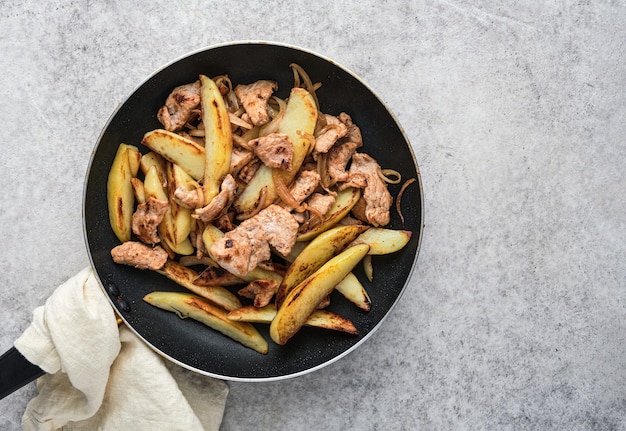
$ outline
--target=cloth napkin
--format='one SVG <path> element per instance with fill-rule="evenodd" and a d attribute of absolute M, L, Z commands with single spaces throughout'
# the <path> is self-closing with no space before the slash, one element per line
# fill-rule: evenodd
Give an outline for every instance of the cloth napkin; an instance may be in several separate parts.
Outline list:
<path fill-rule="evenodd" d="M 114 311 L 101 289 L 91 269 L 86 268 L 58 287 L 43 305 L 34 310 L 32 323 L 16 341 L 15 346 L 27 359 L 48 373 L 37 380 L 38 393 L 28 404 L 22 420 L 23 430 L 140 430 L 219 430 L 229 389 L 226 382 L 197 374 L 166 361 L 152 350 L 123 324 L 118 326 Z"/>

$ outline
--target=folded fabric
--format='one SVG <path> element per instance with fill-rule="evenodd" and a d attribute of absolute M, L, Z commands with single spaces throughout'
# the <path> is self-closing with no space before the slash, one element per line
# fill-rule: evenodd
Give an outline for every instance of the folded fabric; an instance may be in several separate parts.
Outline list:
<path fill-rule="evenodd" d="M 118 326 L 115 314 L 90 268 L 86 268 L 56 289 L 43 306 L 37 308 L 33 314 L 33 321 L 15 343 L 15 347 L 31 362 L 43 369 L 47 374 L 37 380 L 38 393 L 28 404 L 22 420 L 23 430 L 152 430 L 218 430 L 222 420 L 228 389 L 226 382 L 197 374 L 168 362 L 152 350 L 123 324 Z"/>

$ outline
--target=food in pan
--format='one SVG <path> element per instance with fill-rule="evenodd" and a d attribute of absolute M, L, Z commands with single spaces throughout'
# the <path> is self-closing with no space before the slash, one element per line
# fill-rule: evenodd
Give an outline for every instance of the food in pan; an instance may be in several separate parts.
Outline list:
<path fill-rule="evenodd" d="M 334 116 L 323 112 L 315 93 L 321 84 L 313 82 L 302 68 L 293 64 L 294 84 L 285 100 L 275 96 L 279 84 L 269 79 L 234 85 L 226 74 L 210 78 L 202 74 L 197 81 L 174 88 L 156 115 L 163 127 L 146 133 L 141 143 L 145 149 L 144 155 L 135 145 L 121 143 L 110 170 L 107 191 L 111 227 L 121 243 L 110 252 L 115 262 L 156 271 L 191 291 L 184 294 L 173 292 L 154 292 L 143 298 L 150 304 L 202 322 L 262 354 L 268 352 L 256 330 L 249 330 L 250 322 L 269 324 L 270 338 L 282 346 L 304 326 L 315 326 L 355 334 L 359 330 L 347 319 L 325 310 L 333 289 L 366 313 L 371 306 L 368 294 L 352 271 L 362 261 L 368 278 L 372 277 L 371 255 L 395 253 L 410 241 L 411 231 L 387 229 L 394 200 L 386 184 L 401 182 L 398 172 L 383 169 L 368 153 L 359 128 L 346 111 Z"/>

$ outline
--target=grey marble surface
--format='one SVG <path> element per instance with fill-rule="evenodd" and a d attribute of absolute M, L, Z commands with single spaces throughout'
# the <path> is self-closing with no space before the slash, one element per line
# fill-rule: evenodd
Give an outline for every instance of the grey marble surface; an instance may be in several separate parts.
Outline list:
<path fill-rule="evenodd" d="M 263 429 L 303 430 L 308 429 L 625 429 L 626 412 L 626 62 L 626 7 L 622 1 L 605 1 L 384 1 L 211 2 L 127 1 L 31 1 L 5 1 L 0 9 L 0 238 L 0 350 L 8 349 L 29 323 L 33 308 L 43 303 L 56 286 L 88 264 L 81 226 L 81 197 L 85 172 L 96 137 L 119 102 L 157 67 L 199 47 L 233 40 L 262 39 L 298 45 L 331 57 L 359 74 L 389 104 L 410 138 L 421 170 L 426 202 L 425 232 L 418 264 L 407 291 L 384 325 L 359 350 L 315 373 L 287 381 L 261 384 L 232 383 L 222 428 L 226 430 Z M 34 383 L 0 401 L 0 430 L 20 430 L 20 416 L 35 391 Z"/>

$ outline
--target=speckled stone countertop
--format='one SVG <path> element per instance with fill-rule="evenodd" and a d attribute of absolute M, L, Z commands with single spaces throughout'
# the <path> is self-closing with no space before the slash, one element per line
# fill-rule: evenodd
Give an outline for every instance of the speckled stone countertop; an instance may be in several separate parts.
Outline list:
<path fill-rule="evenodd" d="M 160 0 L 89 2 L 6 1 L 0 9 L 0 238 L 0 350 L 9 349 L 31 320 L 32 309 L 42 304 L 55 287 L 88 264 L 81 223 L 83 181 L 92 149 L 112 110 L 147 76 L 161 65 L 200 47 L 235 40 L 269 40 L 301 46 L 328 56 L 359 74 L 390 106 L 412 143 L 421 171 L 425 196 L 425 229 L 419 261 L 406 292 L 383 326 L 358 351 L 312 374 L 271 384 L 231 383 L 222 429 L 227 430 L 386 429 L 625 429 L 626 417 L 626 59 L 626 7 L 620 2 L 596 1 L 556 2 L 426 1 L 319 1 L 223 3 L 192 1 L 180 5 Z M 18 430 L 24 408 L 37 389 L 31 384 L 0 401 L 0 430 Z"/>

